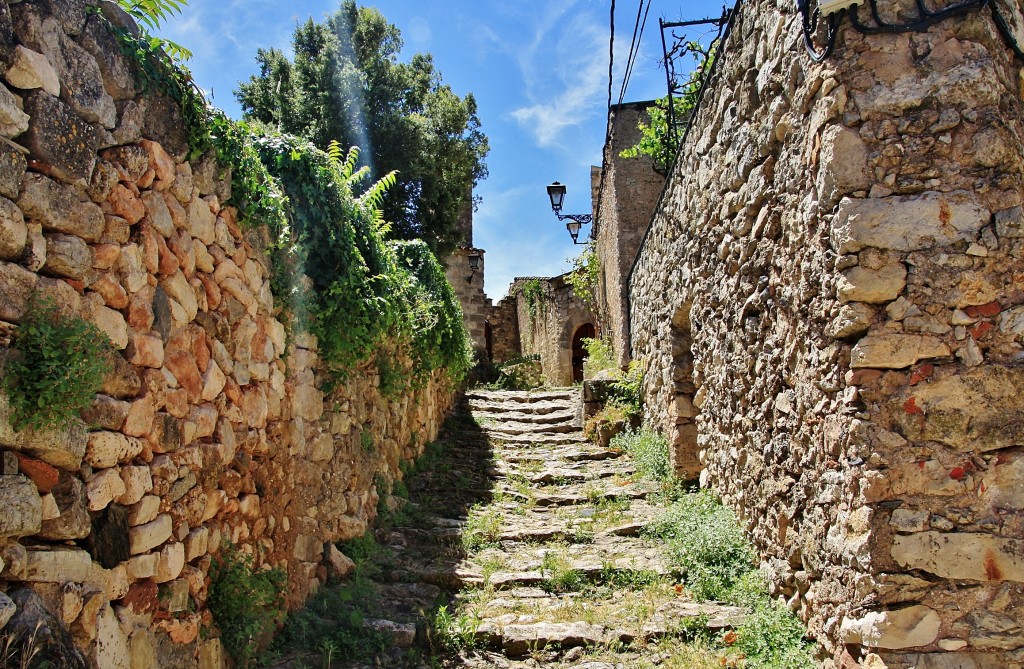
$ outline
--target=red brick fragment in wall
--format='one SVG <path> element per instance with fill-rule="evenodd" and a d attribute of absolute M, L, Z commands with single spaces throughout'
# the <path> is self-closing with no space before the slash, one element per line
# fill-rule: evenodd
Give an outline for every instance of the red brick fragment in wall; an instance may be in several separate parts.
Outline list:
<path fill-rule="evenodd" d="M 991 322 L 981 322 L 969 329 L 970 336 L 977 341 L 982 338 L 995 327 Z"/>
<path fill-rule="evenodd" d="M 972 318 L 977 318 L 981 317 L 988 318 L 996 316 L 1002 311 L 1002 306 L 996 301 L 995 301 L 982 305 L 965 307 L 965 313 Z"/>
<path fill-rule="evenodd" d="M 925 364 L 912 372 L 910 376 L 909 383 L 913 386 L 930 377 L 934 371 L 934 365 L 930 364 Z"/>
<path fill-rule="evenodd" d="M 59 477 L 59 473 L 57 469 L 46 463 L 36 459 L 15 451 L 14 454 L 17 458 L 19 462 L 19 471 L 33 481 L 41 494 L 48 494 L 56 486 Z"/>

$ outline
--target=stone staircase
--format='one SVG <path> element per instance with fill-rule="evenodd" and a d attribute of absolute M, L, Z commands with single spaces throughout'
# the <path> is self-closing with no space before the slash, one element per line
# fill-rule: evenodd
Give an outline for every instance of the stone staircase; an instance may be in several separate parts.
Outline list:
<path fill-rule="evenodd" d="M 387 552 L 375 577 L 381 604 L 366 626 L 390 635 L 397 648 L 373 663 L 332 666 L 457 667 L 576 667 L 590 669 L 661 666 L 672 652 L 668 642 L 697 624 L 713 631 L 732 626 L 745 614 L 740 608 L 690 601 L 664 564 L 659 546 L 641 536 L 641 528 L 659 512 L 656 498 L 657 484 L 636 477 L 630 458 L 617 450 L 599 448 L 584 438 L 577 417 L 578 391 L 568 389 L 525 392 L 471 390 L 443 436 L 444 460 L 408 479 L 410 521 L 377 532 L 377 540 Z M 433 658 L 433 664 L 408 661 L 410 646 Z"/>

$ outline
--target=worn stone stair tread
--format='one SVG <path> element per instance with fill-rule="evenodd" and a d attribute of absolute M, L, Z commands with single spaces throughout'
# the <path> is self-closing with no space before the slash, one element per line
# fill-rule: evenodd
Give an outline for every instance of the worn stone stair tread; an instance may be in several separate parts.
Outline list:
<path fill-rule="evenodd" d="M 605 627 L 584 622 L 565 622 L 557 623 L 545 622 L 501 625 L 485 621 L 479 627 L 477 631 L 478 640 L 493 647 L 498 645 L 507 657 L 520 657 L 534 650 L 540 650 L 551 644 L 557 644 L 561 648 L 569 648 L 577 646 L 595 646 L 617 640 L 610 635 L 614 634 Z"/>
<path fill-rule="evenodd" d="M 679 620 L 696 618 L 702 616 L 707 616 L 707 630 L 714 631 L 735 627 L 742 623 L 750 613 L 744 608 L 708 602 L 696 602 L 679 600 L 667 602 L 658 608 L 643 628 L 643 632 L 648 638 L 665 636 L 677 632 L 680 626 Z"/>
<path fill-rule="evenodd" d="M 560 436 L 569 433 L 578 433 L 579 428 L 573 424 L 568 422 L 539 424 L 507 421 L 503 421 L 499 423 L 482 425 L 481 429 L 488 434 L 501 438 L 505 436 L 521 436 L 542 437 L 556 435 Z"/>
<path fill-rule="evenodd" d="M 516 391 L 502 391 L 470 390 L 465 393 L 465 399 L 469 401 L 476 400 L 487 402 L 505 402 L 528 403 L 558 400 L 571 402 L 575 401 L 579 391 L 573 389 L 562 389 L 558 390 Z"/>
<path fill-rule="evenodd" d="M 533 419 L 542 419 L 554 416 L 567 416 L 575 418 L 577 414 L 575 404 L 567 402 L 537 402 L 529 404 L 519 403 L 494 403 L 470 402 L 469 407 L 473 413 L 474 420 L 479 423 L 480 419 L 506 419 L 513 415 L 527 416 Z"/>

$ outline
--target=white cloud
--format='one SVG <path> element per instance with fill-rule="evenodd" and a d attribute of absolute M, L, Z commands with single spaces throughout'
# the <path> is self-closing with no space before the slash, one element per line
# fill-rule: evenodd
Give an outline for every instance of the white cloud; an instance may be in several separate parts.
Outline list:
<path fill-rule="evenodd" d="M 606 100 L 608 34 L 595 15 L 581 12 L 566 20 L 564 10 L 544 16 L 542 27 L 536 31 L 530 46 L 521 53 L 518 59 L 526 86 L 527 96 L 532 103 L 513 110 L 510 115 L 522 127 L 531 133 L 540 147 L 564 146 L 558 139 L 566 129 L 582 126 L 596 114 L 603 114 Z"/>

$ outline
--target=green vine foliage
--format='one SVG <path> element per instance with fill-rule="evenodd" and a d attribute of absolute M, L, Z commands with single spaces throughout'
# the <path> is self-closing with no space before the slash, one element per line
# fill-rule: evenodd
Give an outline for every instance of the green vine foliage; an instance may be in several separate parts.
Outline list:
<path fill-rule="evenodd" d="M 291 327 L 305 329 L 317 336 L 326 370 L 325 391 L 344 379 L 360 364 L 393 351 L 396 359 L 377 366 L 388 372 L 388 378 L 409 378 L 411 386 L 420 383 L 434 370 L 445 367 L 453 379 L 461 379 L 468 367 L 466 352 L 469 348 L 458 303 L 436 259 L 421 242 L 393 246 L 385 239 L 391 229 L 382 212 L 385 196 L 397 181 L 394 172 L 367 186 L 368 168 L 357 169 L 358 149 L 344 150 L 334 141 L 325 152 L 299 138 L 230 119 L 207 103 L 187 70 L 165 51 L 160 40 L 114 28 L 125 53 L 133 57 L 140 80 L 147 89 L 170 96 L 181 105 L 193 160 L 212 151 L 220 165 L 231 166 L 232 194 L 230 203 L 237 207 L 245 227 L 265 227 L 271 241 L 272 289 Z M 158 20 L 185 3 L 178 0 L 147 0 Z M 397 361 L 405 353 L 412 361 L 412 370 L 400 370 Z M 385 390 L 396 392 L 405 388 L 390 382 Z"/>
<path fill-rule="evenodd" d="M 540 279 L 533 278 L 527 281 L 523 286 L 522 293 L 526 302 L 526 306 L 532 323 L 536 322 L 537 316 L 546 314 L 547 302 L 548 296 L 544 286 Z"/>
<path fill-rule="evenodd" d="M 34 296 L 13 338 L 11 354 L 7 358 L 2 380 L 12 411 L 12 424 L 17 429 L 40 429 L 65 427 L 77 417 L 79 411 L 90 403 L 111 368 L 110 347 L 106 336 L 95 326 L 79 318 L 62 314 L 54 301 Z"/>
<path fill-rule="evenodd" d="M 589 240 L 580 254 L 575 258 L 571 259 L 572 269 L 565 276 L 566 281 L 570 286 L 575 296 L 589 306 L 593 308 L 597 303 L 597 289 L 601 275 L 601 263 L 596 248 L 595 240 Z"/>
<path fill-rule="evenodd" d="M 654 159 L 656 169 L 663 172 L 671 165 L 677 148 L 672 141 L 674 133 L 670 132 L 669 123 L 669 98 L 665 97 L 658 100 L 646 110 L 651 123 L 640 121 L 638 125 L 641 135 L 637 144 L 620 152 L 620 157 L 633 158 L 644 156 Z M 696 106 L 705 76 L 714 64 L 718 49 L 717 42 L 707 49 L 697 42 L 688 42 L 685 50 L 694 56 L 695 66 L 688 79 L 682 86 L 680 94 L 674 105 L 674 116 L 677 126 L 684 125 Z"/>

